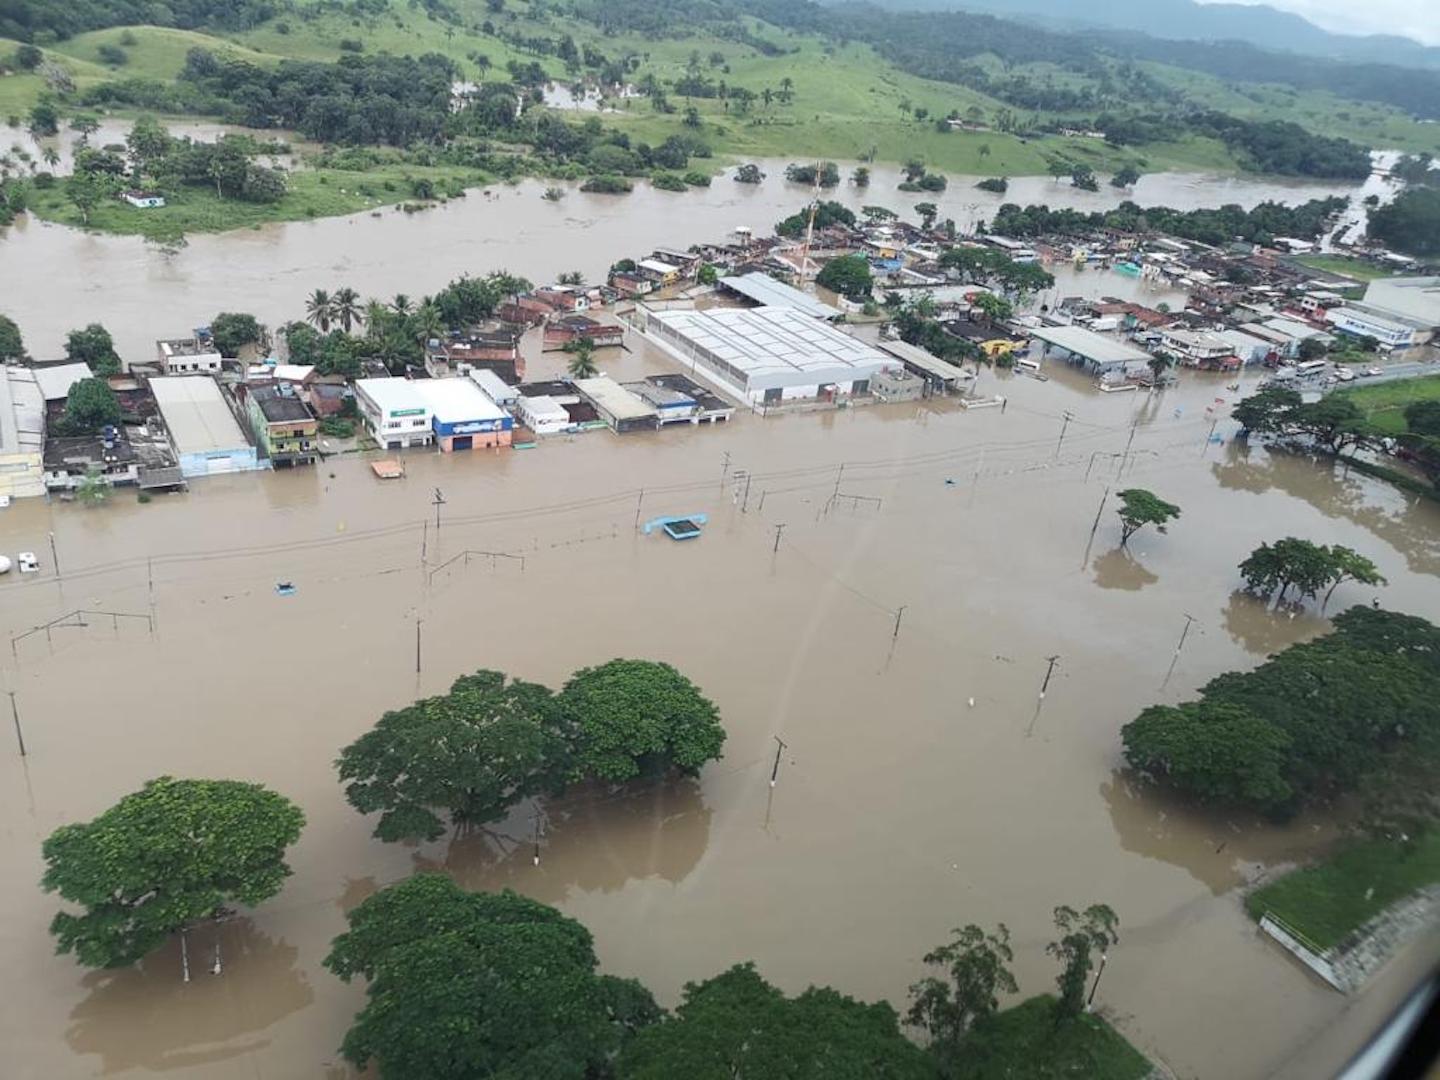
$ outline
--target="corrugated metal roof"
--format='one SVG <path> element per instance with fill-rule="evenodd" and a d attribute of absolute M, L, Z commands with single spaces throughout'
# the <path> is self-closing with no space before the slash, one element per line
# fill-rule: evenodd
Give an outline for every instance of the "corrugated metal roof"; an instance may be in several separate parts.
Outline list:
<path fill-rule="evenodd" d="M 721 286 L 746 297 L 762 305 L 795 309 L 817 318 L 829 319 L 841 314 L 838 310 L 797 289 L 758 271 L 753 271 L 746 274 L 721 278 Z"/>
<path fill-rule="evenodd" d="M 576 379 L 573 384 L 577 390 L 618 420 L 633 420 L 656 416 L 656 410 L 636 395 L 607 376 L 597 376 L 592 378 Z"/>
<path fill-rule="evenodd" d="M 1102 335 L 1078 326 L 1041 327 L 1032 328 L 1030 332 L 1033 336 L 1099 365 L 1109 365 L 1137 361 L 1148 361 L 1149 354 L 1118 339 Z"/>
<path fill-rule="evenodd" d="M 865 377 L 893 362 L 875 348 L 827 324 L 789 307 L 763 307 L 751 309 L 711 309 L 703 311 L 650 312 L 651 317 L 750 378 L 771 375 L 801 375 L 829 382 Z"/>
<path fill-rule="evenodd" d="M 222 397 L 219 386 L 213 378 L 205 375 L 160 377 L 150 380 L 150 388 L 177 449 L 181 454 L 208 453 L 247 448 L 250 444 Z"/>

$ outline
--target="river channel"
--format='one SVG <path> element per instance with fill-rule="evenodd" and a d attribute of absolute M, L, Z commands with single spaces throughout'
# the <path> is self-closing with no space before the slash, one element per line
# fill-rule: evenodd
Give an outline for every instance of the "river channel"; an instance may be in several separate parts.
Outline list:
<path fill-rule="evenodd" d="M 468 197 L 412 215 L 393 208 L 344 217 L 190 236 L 188 246 L 173 255 L 135 238 L 92 234 L 26 217 L 0 235 L 0 310 L 19 322 L 32 355 L 58 357 L 67 331 L 96 320 L 110 329 L 124 359 L 150 360 L 156 338 L 179 336 L 222 311 L 250 311 L 271 327 L 303 316 L 304 297 L 317 288 L 353 287 L 366 297 L 430 294 L 461 273 L 481 274 L 501 267 L 541 282 L 567 270 L 581 270 L 589 281 L 601 280 L 614 260 L 644 256 L 657 245 L 680 246 L 725 239 L 739 225 L 763 234 L 808 203 L 810 188 L 783 180 L 784 161 L 765 161 L 766 181 L 748 186 L 719 175 L 710 187 L 672 194 L 641 183 L 627 196 L 585 195 L 573 184 L 559 203 L 542 199 L 547 183 L 534 180 L 471 191 Z M 929 200 L 964 228 L 991 215 L 1003 201 L 1104 210 L 1128 197 L 1143 205 L 1165 205 L 1185 209 L 1231 202 L 1249 207 L 1265 200 L 1296 202 L 1350 190 L 1329 185 L 1164 172 L 1144 176 L 1129 194 L 1107 187 L 1093 194 L 1045 177 L 1014 178 L 1005 197 L 974 189 L 975 177 L 953 177 L 945 193 L 902 193 L 896 169 L 876 166 L 867 190 L 845 183 L 827 195 L 855 208 L 876 203 L 900 211 Z M 1139 288 L 1112 274 L 1110 291 Z"/>
<path fill-rule="evenodd" d="M 125 494 L 100 509 L 25 499 L 0 512 L 0 550 L 41 552 L 40 577 L 0 579 L 0 633 L 7 637 L 78 608 L 155 619 L 98 616 L 0 648 L 0 688 L 14 691 L 30 755 L 0 746 L 0 965 L 12 989 L 0 1019 L 7 1079 L 163 1074 L 188 1080 L 348 1077 L 336 1048 L 363 995 L 319 966 L 348 909 L 375 889 L 419 869 L 441 868 L 470 888 L 511 887 L 560 907 L 592 928 L 605 970 L 639 977 L 671 1004 L 684 984 L 749 958 L 789 993 L 815 982 L 902 1004 L 923 953 L 965 922 L 1010 926 L 1022 994 L 1053 989 L 1051 908 L 1107 901 L 1122 921 L 1096 1000 L 1136 1044 L 1182 1076 L 1237 1080 L 1320 1075 L 1356 1046 L 1428 954 L 1414 949 L 1353 1001 L 1324 987 L 1258 934 L 1240 906 L 1244 883 L 1330 844 L 1336 824 L 1311 817 L 1281 827 L 1174 806 L 1137 790 L 1119 769 L 1118 729 L 1148 703 L 1181 701 L 1210 678 L 1325 628 L 1318 614 L 1275 615 L 1237 593 L 1236 562 L 1259 542 L 1290 534 L 1343 543 L 1372 556 L 1388 579 L 1385 604 L 1440 620 L 1440 513 L 1374 482 L 1230 442 L 1224 381 L 1193 375 L 1163 394 L 1103 394 L 1063 369 L 1046 382 L 986 372 L 980 391 L 1008 394 L 1007 408 L 968 412 L 939 401 L 782 416 L 738 415 L 729 426 L 557 439 L 525 452 L 408 456 L 408 477 L 384 484 L 354 457 L 308 470 L 211 478 L 144 506 Z M 488 830 L 417 846 L 380 844 L 344 801 L 331 762 L 381 714 L 482 665 L 559 686 L 571 671 L 621 655 L 672 661 L 718 702 L 728 734 L 724 757 L 695 780 L 621 794 L 581 791 L 548 804 L 539 866 L 532 861 L 530 806 Z M 278 898 L 190 941 L 195 980 L 182 983 L 176 946 L 127 971 L 89 972 L 53 952 L 45 928 L 58 903 L 38 889 L 43 837 L 162 774 L 262 781 L 301 803 L 309 820 Z M 1122 553 L 1108 486 L 1147 486 L 1184 509 L 1168 535 L 1142 534 Z M 700 540 L 682 545 L 635 531 L 652 514 L 711 514 Z M 674 367 L 641 341 L 599 357 L 620 378 Z M 422 291 L 400 246 L 385 277 L 375 249 L 374 289 Z M 282 243 L 389 227 L 358 220 L 267 233 Z M 494 212 L 575 214 L 583 202 L 547 207 L 520 192 Z M 500 239 L 510 256 L 479 250 L 460 266 L 517 265 L 525 245 Z M 406 225 L 429 237 L 444 212 L 465 220 L 478 200 Z M 1372 601 L 1371 589 L 1340 588 L 1331 609 Z M 328 280 L 364 281 L 356 264 L 328 264 Z M 186 272 L 170 296 L 221 285 Z M 1042 708 L 1036 694 L 1052 655 L 1061 658 Z M 108 260 L 127 242 L 78 238 Z M 776 787 L 769 785 L 776 735 L 787 743 Z M 578 244 L 544 256 L 586 266 Z M 438 530 L 430 500 L 437 486 L 446 498 Z M 1187 613 L 1198 621 L 1175 659 Z M 216 239 L 242 253 L 249 236 Z M 597 217 L 588 228 L 625 240 Z"/>

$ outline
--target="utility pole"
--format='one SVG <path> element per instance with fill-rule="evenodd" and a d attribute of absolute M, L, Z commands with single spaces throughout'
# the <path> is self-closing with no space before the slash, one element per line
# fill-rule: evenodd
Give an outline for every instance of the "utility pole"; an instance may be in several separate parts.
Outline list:
<path fill-rule="evenodd" d="M 902 605 L 897 609 L 894 627 L 892 634 L 892 641 L 897 639 L 904 611 L 906 610 L 906 605 Z"/>
<path fill-rule="evenodd" d="M 20 756 L 25 757 L 27 753 L 16 701 L 16 691 L 7 691 L 10 701 L 12 716 L 19 748 Z"/>
<path fill-rule="evenodd" d="M 1178 656 L 1184 644 L 1190 630 L 1192 624 L 1197 620 L 1192 616 L 1185 612 L 1184 616 L 1186 622 L 1179 640 L 1175 649 L 1175 655 Z"/>
<path fill-rule="evenodd" d="M 1058 459 L 1068 425 L 1074 417 L 1072 411 L 1068 409 L 1064 411 L 1062 419 L 1062 429 L 1057 444 L 1055 454 L 1056 459 Z"/>
<path fill-rule="evenodd" d="M 838 494 L 843 476 L 845 466 L 843 462 L 838 468 L 837 475 L 832 493 L 832 502 Z"/>
<path fill-rule="evenodd" d="M 727 450 L 723 452 L 723 456 L 721 485 L 722 491 L 725 480 L 728 475 L 729 471 L 731 456 L 731 452 Z"/>
<path fill-rule="evenodd" d="M 446 500 L 440 488 L 436 487 L 433 492 L 432 503 L 435 508 L 435 515 L 437 534 L 437 538 L 441 527 L 441 507 L 446 504 Z"/>
<path fill-rule="evenodd" d="M 775 539 L 772 554 L 777 553 L 780 545 L 781 535 L 786 524 L 782 523 L 775 526 Z"/>
<path fill-rule="evenodd" d="M 1097 531 L 1109 493 L 1110 485 L 1107 484 L 1104 490 L 1090 534 L 1090 540 L 1092 541 Z"/>
<path fill-rule="evenodd" d="M 532 811 L 533 825 L 533 864 L 538 867 L 540 863 L 540 857 L 541 819 L 540 811 L 538 806 Z"/>
<path fill-rule="evenodd" d="M 49 531 L 49 543 L 52 555 L 52 562 L 55 568 L 56 576 L 61 576 L 61 570 L 56 547 L 54 531 Z"/>
<path fill-rule="evenodd" d="M 1218 417 L 1212 421 L 1211 426 L 1202 446 L 1202 458 L 1207 452 L 1217 426 L 1218 426 Z"/>
<path fill-rule="evenodd" d="M 1048 663 L 1047 671 L 1043 681 L 1039 694 L 1039 699 L 1043 702 L 1055 667 L 1060 658 L 1058 654 L 1046 658 Z"/>
<path fill-rule="evenodd" d="M 1125 449 L 1120 457 L 1120 465 L 1117 471 L 1117 478 L 1122 475 L 1138 426 L 1139 420 L 1138 412 L 1131 424 L 1132 425 Z"/>
<path fill-rule="evenodd" d="M 1108 950 L 1103 952 L 1096 976 L 1087 999 L 1086 1006 L 1086 1012 L 1092 1011 L 1093 1000 L 1101 977 L 1108 959 Z"/>
<path fill-rule="evenodd" d="M 634 522 L 634 527 L 637 531 L 640 526 L 640 522 L 644 493 L 643 486 L 639 491 L 637 497 L 637 503 Z"/>
<path fill-rule="evenodd" d="M 776 785 L 781 757 L 783 750 L 787 748 L 787 744 L 777 735 L 774 738 L 777 744 L 777 748 L 772 770 L 772 774 L 770 780 L 770 787 L 773 789 Z"/>
<path fill-rule="evenodd" d="M 416 637 L 415 670 L 418 676 L 421 671 L 421 628 L 423 620 L 416 618 Z"/>

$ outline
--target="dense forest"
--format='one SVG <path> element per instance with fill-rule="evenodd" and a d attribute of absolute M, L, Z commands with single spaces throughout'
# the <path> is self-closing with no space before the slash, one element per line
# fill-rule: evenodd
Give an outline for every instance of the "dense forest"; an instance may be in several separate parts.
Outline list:
<path fill-rule="evenodd" d="M 1007 236 L 1028 237 L 1049 234 L 1082 234 L 1102 228 L 1129 232 L 1159 232 L 1213 245 L 1222 245 L 1237 239 L 1267 245 L 1277 236 L 1314 237 L 1324 231 L 1330 219 L 1347 205 L 1343 197 L 1312 200 L 1294 207 L 1267 201 L 1248 211 L 1233 203 L 1216 209 L 1179 210 L 1163 207 L 1143 208 L 1128 200 L 1112 211 L 1086 213 L 1072 209 L 1052 209 L 1044 205 L 1019 206 L 1010 202 L 1001 206 L 991 224 L 991 231 Z"/>
<path fill-rule="evenodd" d="M 282 5 L 272 0 L 0 0 L 0 36 L 45 44 L 91 30 L 114 26 L 147 24 L 192 29 L 207 28 L 246 29 L 262 23 L 275 15 Z"/>

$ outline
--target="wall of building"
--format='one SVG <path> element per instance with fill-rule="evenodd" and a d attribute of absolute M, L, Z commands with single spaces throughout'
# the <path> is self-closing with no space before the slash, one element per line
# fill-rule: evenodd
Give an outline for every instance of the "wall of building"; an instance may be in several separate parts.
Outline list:
<path fill-rule="evenodd" d="M 223 451 L 182 454 L 179 459 L 182 477 L 191 478 L 237 472 L 253 471 L 267 467 L 268 463 L 261 461 L 256 448 L 251 446 Z"/>

